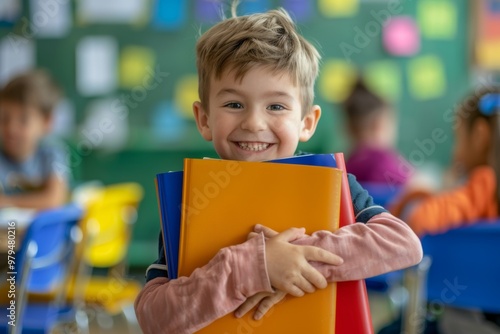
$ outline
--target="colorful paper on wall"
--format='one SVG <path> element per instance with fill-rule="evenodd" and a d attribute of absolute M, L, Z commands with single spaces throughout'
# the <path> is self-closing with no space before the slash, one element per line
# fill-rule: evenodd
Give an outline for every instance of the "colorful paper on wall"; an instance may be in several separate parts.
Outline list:
<path fill-rule="evenodd" d="M 52 134 L 56 136 L 67 138 L 71 138 L 74 134 L 75 127 L 76 121 L 76 112 L 74 104 L 70 99 L 64 99 L 59 102 L 54 111 L 53 120 L 52 130 Z"/>
<path fill-rule="evenodd" d="M 399 56 L 409 56 L 418 53 L 420 49 L 420 34 L 419 29 L 413 18 L 405 16 L 399 16 L 401 17 L 390 18 L 385 24 L 383 30 L 383 43 L 384 47 L 389 54 Z"/>
<path fill-rule="evenodd" d="M 38 37 L 57 38 L 67 36 L 72 26 L 71 1 L 38 0 L 31 0 L 30 3 L 31 16 L 30 27 L 31 31 Z"/>
<path fill-rule="evenodd" d="M 475 59 L 478 65 L 483 68 L 489 70 L 500 70 L 500 56 L 499 52 L 500 48 L 500 11 L 495 7 L 500 7 L 500 1 L 486 0 L 476 3 L 478 15 L 475 21 L 477 24 L 477 33 L 474 39 L 475 45 Z"/>
<path fill-rule="evenodd" d="M 420 28 L 424 37 L 435 39 L 452 39 L 456 36 L 457 26 L 457 9 L 454 2 L 450 0 L 419 0 L 417 3 L 417 15 Z"/>
<path fill-rule="evenodd" d="M 223 11 L 223 5 L 221 2 L 213 0 L 196 0 L 195 5 L 195 16 L 197 21 L 213 23 L 220 21 L 222 17 Z"/>
<path fill-rule="evenodd" d="M 142 24 L 146 22 L 147 14 L 147 1 L 139 0 L 108 0 L 104 1 L 100 0 L 78 0 L 77 12 L 76 10 L 79 23 L 115 23 Z"/>
<path fill-rule="evenodd" d="M 327 17 L 349 17 L 354 16 L 358 13 L 359 7 L 359 0 L 318 0 L 319 12 L 323 15 Z"/>
<path fill-rule="evenodd" d="M 78 90 L 82 95 L 87 96 L 108 94 L 116 89 L 117 83 L 117 51 L 118 47 L 117 42 L 113 37 L 103 36 L 98 37 L 84 37 L 78 44 L 76 50 L 76 77 Z"/>
<path fill-rule="evenodd" d="M 131 89 L 138 86 L 144 86 L 148 81 L 150 77 L 150 72 L 154 69 L 155 55 L 153 51 L 149 48 L 137 46 L 127 46 L 122 51 L 120 59 L 120 87 Z"/>
<path fill-rule="evenodd" d="M 498 41 L 484 42 L 480 42 L 476 47 L 476 57 L 479 64 L 486 68 L 500 70 L 500 38 Z"/>
<path fill-rule="evenodd" d="M 128 140 L 129 130 L 127 113 L 123 111 L 124 105 L 119 102 L 119 98 L 107 98 L 92 101 L 87 107 L 85 113 L 85 119 L 79 131 L 81 150 L 92 150 L 98 148 L 115 151 L 122 149 L 126 146 Z"/>
<path fill-rule="evenodd" d="M 338 59 L 332 59 L 326 61 L 320 71 L 321 74 L 319 80 L 319 91 L 321 95 L 326 101 L 338 103 L 343 101 L 349 94 L 356 79 L 357 74 L 356 70 L 353 66 L 342 60 Z"/>
<path fill-rule="evenodd" d="M 4 0 L 0 2 L 0 26 L 4 25 L 11 26 L 18 20 L 21 14 L 21 0 Z"/>
<path fill-rule="evenodd" d="M 31 69 L 35 66 L 35 45 L 33 40 L 20 37 L 13 34 L 9 34 L 0 41 L 0 87 L 14 76 Z"/>
<path fill-rule="evenodd" d="M 288 11 L 293 19 L 297 22 L 302 22 L 307 20 L 311 18 L 313 9 L 312 7 L 313 5 L 311 0 L 282 0 L 282 7 Z"/>
<path fill-rule="evenodd" d="M 381 61 L 370 62 L 366 67 L 364 72 L 364 76 L 368 86 L 376 93 L 392 102 L 399 100 L 401 95 L 402 87 L 402 78 L 401 71 L 398 64 L 390 60 L 385 60 Z"/>
<path fill-rule="evenodd" d="M 186 129 L 186 121 L 180 114 L 176 105 L 171 101 L 165 101 L 161 103 L 154 109 L 151 121 L 151 127 L 154 135 L 161 140 L 170 141 L 175 141 L 181 139 Z"/>
<path fill-rule="evenodd" d="M 408 65 L 408 71 L 409 89 L 411 94 L 415 99 L 426 100 L 440 97 L 446 92 L 446 78 L 444 68 L 441 59 L 433 55 L 428 55 L 412 59 Z"/>
<path fill-rule="evenodd" d="M 193 102 L 199 100 L 198 91 L 198 79 L 197 75 L 188 75 L 179 79 L 176 86 L 175 91 L 175 103 L 179 108 L 181 113 L 185 118 L 192 119 L 193 117 L 193 110 L 192 108 Z"/>
<path fill-rule="evenodd" d="M 173 30 L 181 28 L 186 21 L 187 17 L 187 5 L 188 1 L 157 0 L 155 0 L 155 5 L 153 11 L 153 26 L 159 29 L 169 30 Z"/>

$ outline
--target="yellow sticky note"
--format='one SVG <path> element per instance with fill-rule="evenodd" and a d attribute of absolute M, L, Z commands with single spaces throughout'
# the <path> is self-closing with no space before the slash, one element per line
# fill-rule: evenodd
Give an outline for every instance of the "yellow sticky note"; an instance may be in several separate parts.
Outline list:
<path fill-rule="evenodd" d="M 415 58 L 409 61 L 408 68 L 409 89 L 411 94 L 415 99 L 426 100 L 436 98 L 443 95 L 446 89 L 446 78 L 442 60 L 436 56 L 430 55 Z"/>
<path fill-rule="evenodd" d="M 176 104 L 179 108 L 183 116 L 187 118 L 193 118 L 193 112 L 192 108 L 193 102 L 199 100 L 198 89 L 198 79 L 197 75 L 188 75 L 179 79 L 176 86 L 174 99 Z"/>
<path fill-rule="evenodd" d="M 359 0 L 319 0 L 318 2 L 319 12 L 327 17 L 347 17 L 356 15 L 359 9 Z"/>
<path fill-rule="evenodd" d="M 453 1 L 447 0 L 419 0 L 417 4 L 417 15 L 420 28 L 424 37 L 436 39 L 451 39 L 456 36 L 457 24 L 457 8 Z"/>
<path fill-rule="evenodd" d="M 477 44 L 476 49 L 476 57 L 478 65 L 486 69 L 496 70 L 500 70 L 500 40 L 496 41 L 483 41 Z"/>
<path fill-rule="evenodd" d="M 392 102 L 399 100 L 401 93 L 402 82 L 401 75 L 401 71 L 398 65 L 390 60 L 384 60 L 382 61 L 377 61 L 369 63 L 365 68 L 364 75 L 366 82 L 370 89 L 374 91 L 375 93 Z"/>
<path fill-rule="evenodd" d="M 153 51 L 148 48 L 136 46 L 128 46 L 123 49 L 120 58 L 120 87 L 131 89 L 142 86 L 149 82 L 151 76 L 154 71 L 155 56 Z"/>
<path fill-rule="evenodd" d="M 336 103 L 344 101 L 350 92 L 356 79 L 357 73 L 356 68 L 345 61 L 337 59 L 332 59 L 325 62 L 320 72 L 321 74 L 319 81 L 319 91 L 322 97 L 327 101 Z"/>

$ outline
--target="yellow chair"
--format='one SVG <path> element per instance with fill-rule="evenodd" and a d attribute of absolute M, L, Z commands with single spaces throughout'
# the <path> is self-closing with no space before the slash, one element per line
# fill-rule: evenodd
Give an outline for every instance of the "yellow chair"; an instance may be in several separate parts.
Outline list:
<path fill-rule="evenodd" d="M 141 186 L 135 183 L 124 183 L 98 188 L 84 203 L 86 210 L 84 217 L 81 223 L 84 234 L 84 240 L 78 254 L 80 264 L 68 289 L 68 298 L 84 304 L 88 313 L 93 310 L 98 319 L 112 320 L 105 315 L 115 315 L 124 312 L 124 307 L 133 304 L 135 298 L 141 289 L 139 282 L 125 278 L 126 270 L 125 259 L 131 235 L 131 225 L 135 222 L 137 215 L 137 208 L 143 196 L 143 190 Z M 99 275 L 91 274 L 92 269 L 105 269 L 107 275 Z"/>

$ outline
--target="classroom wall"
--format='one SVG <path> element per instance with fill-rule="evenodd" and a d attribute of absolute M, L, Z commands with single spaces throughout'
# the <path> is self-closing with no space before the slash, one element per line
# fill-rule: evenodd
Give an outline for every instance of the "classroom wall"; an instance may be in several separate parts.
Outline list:
<path fill-rule="evenodd" d="M 64 88 L 67 99 L 62 115 L 59 129 L 71 147 L 71 165 L 77 182 L 99 179 L 106 184 L 128 181 L 138 181 L 147 191 L 140 209 L 129 257 L 132 266 L 146 265 L 154 258 L 159 224 L 153 180 L 155 173 L 182 168 L 182 157 L 216 156 L 209 143 L 205 143 L 197 132 L 191 116 L 191 103 L 197 96 L 194 47 L 198 35 L 218 20 L 218 11 L 210 0 L 175 1 L 131 0 L 123 1 L 65 0 L 23 1 L 7 0 L 21 4 L 18 15 L 0 20 L 0 85 L 23 64 L 47 68 Z M 323 58 L 320 77 L 316 87 L 316 103 L 323 107 L 323 116 L 314 139 L 299 148 L 314 152 L 349 151 L 338 106 L 347 92 L 358 70 L 367 75 L 370 84 L 393 103 L 398 111 L 400 132 L 398 147 L 415 168 L 428 161 L 444 167 L 449 161 L 452 143 L 452 108 L 476 80 L 492 80 L 490 76 L 478 76 L 473 61 L 471 48 L 473 13 L 471 2 L 464 0 L 421 0 L 417 1 L 353 0 L 250 0 L 240 5 L 240 14 L 282 6 L 290 10 L 304 36 L 317 46 Z M 387 19 L 405 17 L 402 29 L 417 29 L 416 44 L 406 46 L 407 55 L 393 55 L 388 50 L 398 46 L 394 39 L 385 47 L 383 41 Z M 112 8 L 114 3 L 120 4 L 107 15 L 106 8 Z"/>

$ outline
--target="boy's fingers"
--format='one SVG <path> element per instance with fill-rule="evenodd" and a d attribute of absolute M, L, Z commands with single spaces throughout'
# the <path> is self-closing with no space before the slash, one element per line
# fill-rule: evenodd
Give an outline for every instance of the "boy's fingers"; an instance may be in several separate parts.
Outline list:
<path fill-rule="evenodd" d="M 286 295 L 287 294 L 279 290 L 277 290 L 276 293 L 272 294 L 272 295 L 265 298 L 259 303 L 259 305 L 254 314 L 254 319 L 256 320 L 260 320 L 267 311 L 272 307 L 281 301 Z"/>
<path fill-rule="evenodd" d="M 316 261 L 332 265 L 339 265 L 343 264 L 343 259 L 339 256 L 330 252 L 314 246 L 306 246 L 305 252 L 305 256 L 308 261 Z"/>
<path fill-rule="evenodd" d="M 302 273 L 303 277 L 309 282 L 317 288 L 321 289 L 326 288 L 327 284 L 328 284 L 327 281 L 323 275 L 317 270 L 313 267 L 311 265 L 309 268 Z"/>
<path fill-rule="evenodd" d="M 250 232 L 247 237 L 247 241 L 248 240 L 255 237 L 259 235 L 259 233 L 254 232 Z"/>
<path fill-rule="evenodd" d="M 303 276 L 294 284 L 300 289 L 304 292 L 309 293 L 313 293 L 315 290 L 314 286 L 312 285 L 310 281 Z M 317 273 L 321 276 L 322 276 L 319 272 Z"/>
<path fill-rule="evenodd" d="M 279 287 L 280 289 L 281 290 L 295 297 L 302 297 L 304 294 L 304 292 L 298 287 L 292 283 L 287 284 L 283 285 L 285 286 Z"/>
<path fill-rule="evenodd" d="M 299 238 L 304 235 L 306 229 L 302 228 L 290 228 L 277 235 L 276 238 L 282 240 L 280 241 L 290 242 L 295 240 Z"/>
<path fill-rule="evenodd" d="M 265 237 L 268 238 L 274 237 L 275 236 L 279 234 L 279 233 L 270 228 L 260 224 L 256 224 L 258 225 L 255 225 L 254 230 L 256 232 L 263 232 Z"/>
<path fill-rule="evenodd" d="M 239 318 L 243 316 L 257 305 L 261 300 L 267 296 L 267 294 L 265 293 L 258 293 L 250 297 L 241 305 L 238 308 L 235 312 L 235 317 Z"/>

